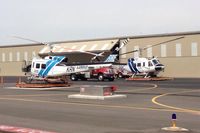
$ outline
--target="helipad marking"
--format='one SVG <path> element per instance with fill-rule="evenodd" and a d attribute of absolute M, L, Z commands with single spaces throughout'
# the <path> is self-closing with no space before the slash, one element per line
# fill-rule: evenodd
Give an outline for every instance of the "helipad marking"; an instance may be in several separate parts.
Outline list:
<path fill-rule="evenodd" d="M 198 110 L 187 109 L 178 107 L 176 107 L 164 104 L 157 102 L 157 99 L 161 97 L 168 96 L 166 95 L 178 94 L 192 92 L 196 92 L 200 91 L 200 90 L 192 90 L 190 91 L 184 91 L 171 93 L 167 93 L 153 97 L 152 100 L 153 103 L 160 106 L 172 109 L 179 111 L 188 112 L 189 113 L 193 113 L 199 115 L 200 115 L 200 111 Z"/>

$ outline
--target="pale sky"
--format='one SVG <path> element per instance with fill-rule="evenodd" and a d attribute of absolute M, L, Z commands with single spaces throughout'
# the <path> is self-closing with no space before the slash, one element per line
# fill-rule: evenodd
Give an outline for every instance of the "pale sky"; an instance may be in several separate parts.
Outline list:
<path fill-rule="evenodd" d="M 30 43 L 30 42 L 17 39 L 9 36 L 19 36 L 43 42 L 60 41 L 77 40 L 88 39 L 103 38 L 125 36 L 145 35 L 182 32 L 195 31 L 200 31 L 200 0 L 0 0 L 0 46 L 5 45 L 26 43 Z"/>

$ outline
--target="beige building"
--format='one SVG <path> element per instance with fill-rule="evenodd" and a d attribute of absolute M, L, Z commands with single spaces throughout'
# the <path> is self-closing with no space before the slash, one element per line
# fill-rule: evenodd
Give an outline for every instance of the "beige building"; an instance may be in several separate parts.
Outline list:
<path fill-rule="evenodd" d="M 158 57 L 161 63 L 165 65 L 165 71 L 159 75 L 162 76 L 172 77 L 195 78 L 200 78 L 200 32 L 189 32 L 185 33 L 164 34 L 156 35 L 135 36 L 123 37 L 119 37 L 102 39 L 88 40 L 71 41 L 61 42 L 56 42 L 57 50 L 57 54 L 66 55 L 70 58 L 69 59 L 73 58 L 73 61 L 77 62 L 81 59 L 86 61 L 92 57 L 85 54 L 70 53 L 71 49 L 77 49 L 84 51 L 90 51 L 98 53 L 104 51 L 107 53 L 112 49 L 119 45 L 121 41 L 127 38 L 130 39 L 127 45 L 121 49 L 120 53 L 124 53 L 148 46 L 152 45 L 159 44 L 151 48 L 149 48 L 142 52 L 142 57 L 151 57 L 153 56 Z M 45 56 L 45 49 L 44 45 L 40 44 L 29 44 L 25 45 L 5 46 L 0 46 L 0 76 L 23 76 L 24 74 L 21 70 L 24 64 L 24 61 L 29 62 L 35 56 L 39 54 Z M 137 52 L 119 56 L 119 61 L 122 63 L 126 63 L 128 58 L 140 56 Z M 166 42 L 168 41 L 180 37 L 185 37 L 176 41 Z M 59 49 L 60 45 L 63 47 Z M 65 47 L 65 49 L 62 48 Z"/>

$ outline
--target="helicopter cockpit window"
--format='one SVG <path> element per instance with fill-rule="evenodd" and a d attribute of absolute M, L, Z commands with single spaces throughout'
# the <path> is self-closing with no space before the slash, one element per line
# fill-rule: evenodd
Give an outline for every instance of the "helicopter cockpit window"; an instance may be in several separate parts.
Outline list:
<path fill-rule="evenodd" d="M 133 62 L 135 60 L 132 58 L 129 59 Z"/>
<path fill-rule="evenodd" d="M 67 66 L 68 58 L 66 58 L 62 60 L 63 61 L 59 63 L 55 66 Z"/>
<path fill-rule="evenodd" d="M 36 63 L 36 68 L 39 69 L 40 68 L 40 64 L 38 63 Z"/>
<path fill-rule="evenodd" d="M 137 67 L 141 67 L 141 63 L 137 63 Z"/>
<path fill-rule="evenodd" d="M 41 67 L 43 69 L 47 68 L 46 67 L 46 64 L 42 64 Z"/>
<path fill-rule="evenodd" d="M 143 66 L 145 66 L 145 62 L 143 62 Z"/>
<path fill-rule="evenodd" d="M 153 64 L 156 65 L 160 63 L 158 61 L 154 59 L 153 61 L 152 59 Z"/>
<path fill-rule="evenodd" d="M 148 64 L 149 67 L 154 65 L 149 61 Z"/>
<path fill-rule="evenodd" d="M 67 63 L 68 62 L 68 58 L 66 58 L 61 62 L 63 62 Z"/>

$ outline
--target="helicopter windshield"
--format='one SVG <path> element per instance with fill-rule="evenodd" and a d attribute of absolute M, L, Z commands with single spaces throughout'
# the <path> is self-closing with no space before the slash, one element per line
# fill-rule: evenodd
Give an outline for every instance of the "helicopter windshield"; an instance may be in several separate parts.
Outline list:
<path fill-rule="evenodd" d="M 155 59 L 152 60 L 152 61 L 154 65 L 160 64 L 159 63 L 159 61 Z"/>

